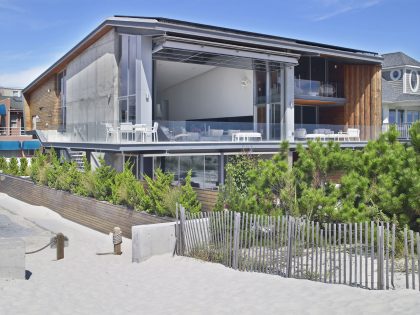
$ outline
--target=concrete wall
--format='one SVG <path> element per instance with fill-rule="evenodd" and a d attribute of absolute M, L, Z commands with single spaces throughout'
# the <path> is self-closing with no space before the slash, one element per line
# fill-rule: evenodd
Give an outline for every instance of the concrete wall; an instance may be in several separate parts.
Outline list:
<path fill-rule="evenodd" d="M 172 254 L 174 251 L 176 243 L 175 228 L 175 222 L 166 223 L 148 225 L 132 226 L 132 262 L 142 262 L 155 255 Z"/>
<path fill-rule="evenodd" d="M 168 100 L 168 120 L 184 120 L 226 117 L 245 116 L 253 116 L 253 74 L 251 70 L 224 68 L 219 67 L 187 80 L 165 90 L 158 96 L 158 103 L 163 104 L 165 100 Z M 244 79 L 248 79 L 249 83 L 244 87 L 240 84 Z"/>
<path fill-rule="evenodd" d="M 71 131 L 75 129 L 83 135 L 85 141 L 105 138 L 105 129 L 103 122 L 114 122 L 118 120 L 118 67 L 115 55 L 116 47 L 116 34 L 114 30 L 111 30 L 68 64 L 66 71 L 66 83 L 67 129 Z"/>

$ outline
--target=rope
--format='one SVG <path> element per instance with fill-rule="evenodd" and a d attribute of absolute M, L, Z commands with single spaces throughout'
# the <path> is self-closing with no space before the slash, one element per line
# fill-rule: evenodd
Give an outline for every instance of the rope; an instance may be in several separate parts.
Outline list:
<path fill-rule="evenodd" d="M 25 254 L 33 254 L 41 251 L 51 245 L 55 243 L 56 242 L 56 238 L 54 238 L 50 241 L 51 242 L 41 248 L 40 249 L 28 252 L 25 252 Z"/>
<path fill-rule="evenodd" d="M 121 230 L 117 230 L 116 233 L 113 233 L 113 243 L 114 245 L 118 245 L 122 243 L 122 234 Z"/>

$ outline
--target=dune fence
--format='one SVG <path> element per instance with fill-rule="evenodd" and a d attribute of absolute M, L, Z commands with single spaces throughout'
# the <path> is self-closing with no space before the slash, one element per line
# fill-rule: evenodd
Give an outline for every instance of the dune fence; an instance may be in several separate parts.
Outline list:
<path fill-rule="evenodd" d="M 187 256 L 223 264 L 228 267 L 242 271 L 266 273 L 289 278 L 305 279 L 327 283 L 342 284 L 373 290 L 386 290 L 403 287 L 420 290 L 420 276 L 419 272 L 420 258 L 420 234 L 404 229 L 404 257 L 396 257 L 396 226 L 387 222 L 331 223 L 324 224 L 290 216 L 269 216 L 227 211 L 219 212 L 204 212 L 193 214 L 186 211 L 180 206 L 177 215 L 176 234 L 177 242 L 176 251 L 178 255 Z"/>

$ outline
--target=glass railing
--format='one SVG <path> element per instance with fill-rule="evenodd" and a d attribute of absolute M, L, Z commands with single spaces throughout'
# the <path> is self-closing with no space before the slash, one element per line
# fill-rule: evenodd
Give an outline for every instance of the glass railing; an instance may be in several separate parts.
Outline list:
<path fill-rule="evenodd" d="M 286 132 L 284 124 L 274 124 L 243 122 L 195 121 L 156 121 L 153 125 L 109 123 L 103 123 L 67 124 L 66 130 L 37 130 L 38 136 L 42 142 L 92 143 L 122 144 L 127 143 L 149 144 L 171 142 L 244 142 L 277 141 L 285 139 L 285 134 L 294 136 L 288 141 L 304 141 L 318 139 L 322 141 L 362 141 L 376 139 L 381 131 L 381 127 L 364 126 L 348 127 L 343 125 L 323 124 L 295 124 L 294 130 Z"/>
<path fill-rule="evenodd" d="M 338 82 L 327 82 L 312 80 L 299 79 L 295 79 L 295 96 L 320 97 L 344 98 L 344 93 L 342 83 Z"/>
<path fill-rule="evenodd" d="M 294 137 L 295 142 L 312 140 L 348 142 L 351 141 L 367 141 L 377 139 L 381 132 L 381 128 L 378 126 L 348 126 L 344 125 L 322 124 L 295 124 Z"/>

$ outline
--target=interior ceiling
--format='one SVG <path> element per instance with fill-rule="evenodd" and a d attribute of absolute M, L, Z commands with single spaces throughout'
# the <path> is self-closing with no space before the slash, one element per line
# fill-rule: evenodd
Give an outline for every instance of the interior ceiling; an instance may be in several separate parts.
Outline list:
<path fill-rule="evenodd" d="M 155 72 L 157 93 L 159 92 L 199 75 L 215 68 L 215 66 L 193 64 L 191 63 L 172 62 L 168 61 L 158 60 L 157 59 L 156 64 Z"/>

